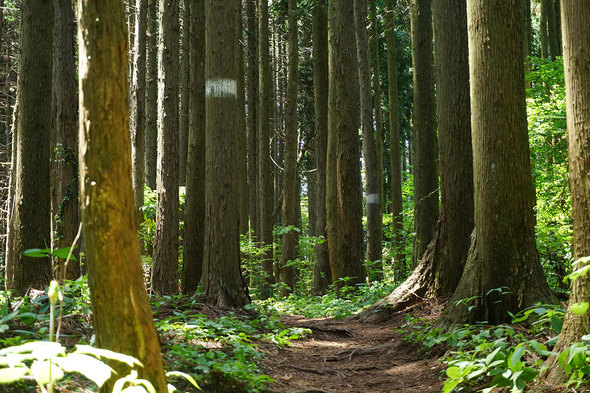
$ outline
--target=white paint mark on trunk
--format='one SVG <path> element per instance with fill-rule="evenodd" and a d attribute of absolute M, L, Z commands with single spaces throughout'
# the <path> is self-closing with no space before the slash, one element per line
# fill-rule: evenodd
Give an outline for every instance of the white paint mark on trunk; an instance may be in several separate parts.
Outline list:
<path fill-rule="evenodd" d="M 206 81 L 206 97 L 217 98 L 237 98 L 237 81 L 233 79 L 221 78 L 217 78 L 215 79 L 210 79 Z"/>
<path fill-rule="evenodd" d="M 366 200 L 367 204 L 378 204 L 379 202 L 379 194 L 377 193 L 373 193 L 375 194 L 369 194 L 366 196 Z"/>

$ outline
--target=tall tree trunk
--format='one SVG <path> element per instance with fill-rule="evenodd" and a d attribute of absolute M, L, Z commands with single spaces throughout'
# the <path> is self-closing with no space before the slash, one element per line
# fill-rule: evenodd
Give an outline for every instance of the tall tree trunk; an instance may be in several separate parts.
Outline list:
<path fill-rule="evenodd" d="M 93 313 L 93 323 L 97 346 L 136 357 L 143 365 L 139 372 L 140 377 L 149 380 L 159 393 L 167 390 L 160 345 L 146 293 L 141 266 L 131 169 L 127 80 L 127 36 L 122 2 L 111 0 L 81 0 L 78 8 L 80 47 L 80 70 L 79 74 L 80 102 L 80 174 L 83 232 Z M 128 370 L 118 370 L 121 375 L 127 375 Z M 111 384 L 103 389 L 109 391 Z"/>
<path fill-rule="evenodd" d="M 202 277 L 203 261 L 205 213 L 205 195 L 204 191 L 205 177 L 205 37 L 205 0 L 191 0 L 189 4 L 191 9 L 190 34 L 191 38 L 190 55 L 190 89 L 189 132 L 187 166 L 187 177 L 184 214 L 184 251 L 182 273 L 182 285 L 184 293 L 191 294 L 195 292 Z"/>
<path fill-rule="evenodd" d="M 247 57 L 248 61 L 247 76 L 247 103 L 248 107 L 247 120 L 247 126 L 248 134 L 247 138 L 248 162 L 249 211 L 251 235 L 258 241 L 258 223 L 259 219 L 258 208 L 258 144 L 258 125 L 257 114 L 258 86 L 259 82 L 258 73 L 259 68 L 258 61 L 258 38 L 256 6 L 258 0 L 246 0 L 247 28 Z"/>
<path fill-rule="evenodd" d="M 248 214 L 248 206 L 249 200 L 247 175 L 248 177 L 247 166 L 247 139 L 246 116 L 245 79 L 245 52 L 243 42 L 244 33 L 243 24 L 243 10 L 242 3 L 240 0 L 239 35 L 240 39 L 239 46 L 239 60 L 238 83 L 239 123 L 237 138 L 238 155 L 237 170 L 238 175 L 239 225 L 240 235 L 246 235 L 249 229 Z"/>
<path fill-rule="evenodd" d="M 359 91 L 358 72 L 356 62 L 355 36 L 350 26 L 354 26 L 354 10 L 352 4 L 338 0 L 329 0 L 328 12 L 329 18 L 329 98 L 326 200 L 328 241 L 332 279 L 340 287 L 344 285 L 354 285 L 364 281 L 365 275 L 363 264 L 362 192 L 361 188 L 360 157 L 358 142 L 358 132 L 359 118 L 358 113 Z M 341 280 L 346 277 L 351 278 L 345 282 Z"/>
<path fill-rule="evenodd" d="M 312 286 L 313 293 L 318 295 L 324 293 L 331 282 L 331 275 L 326 228 L 326 169 L 328 133 L 328 21 L 326 1 L 322 1 L 314 10 L 312 31 L 313 49 L 313 65 L 315 129 L 317 172 L 317 211 L 316 236 L 323 236 L 323 241 L 317 242 L 315 248 L 316 261 L 314 266 Z"/>
<path fill-rule="evenodd" d="M 53 106 L 54 110 L 53 123 L 51 171 L 51 224 L 52 248 L 70 247 L 76 236 L 79 224 L 78 183 L 78 131 L 77 127 L 78 103 L 75 49 L 75 40 L 76 28 L 72 3 L 70 0 L 54 0 L 55 39 L 54 46 L 54 63 Z M 73 280 L 80 276 L 80 266 L 78 260 L 70 260 L 66 272 L 63 272 L 63 259 L 57 261 L 58 268 L 56 274 L 60 280 L 64 277 Z M 74 252 L 73 256 L 78 256 L 79 252 Z"/>
<path fill-rule="evenodd" d="M 259 0 L 258 6 L 259 18 L 258 28 L 259 80 L 257 118 L 259 127 L 258 136 L 258 161 L 259 165 L 258 180 L 259 194 L 258 198 L 259 230 L 259 239 L 261 246 L 267 249 L 262 255 L 262 267 L 264 272 L 263 297 L 270 297 L 270 286 L 274 281 L 272 244 L 273 246 L 273 224 L 272 217 L 274 201 L 272 169 L 270 145 L 272 108 L 271 103 L 272 77 L 271 70 L 269 28 L 268 0 Z"/>
<path fill-rule="evenodd" d="M 236 168 L 236 133 L 238 128 L 239 114 L 237 94 L 239 30 L 240 4 L 239 0 L 207 0 L 205 6 L 206 28 L 205 27 L 206 77 L 205 93 L 206 101 L 206 138 L 205 237 L 203 283 L 203 291 L 206 297 L 216 305 L 226 307 L 240 307 L 250 302 L 241 273 L 240 263 L 237 182 L 235 178 Z"/>
<path fill-rule="evenodd" d="M 158 112 L 157 108 L 158 96 L 157 84 L 158 78 L 158 62 L 157 58 L 158 38 L 158 0 L 148 0 L 147 33 L 146 47 L 147 53 L 146 111 L 145 138 L 145 182 L 152 190 L 156 190 L 157 154 L 157 122 Z"/>
<path fill-rule="evenodd" d="M 140 209 L 143 205 L 143 193 L 145 165 L 146 94 L 146 42 L 147 16 L 148 0 L 137 0 L 136 7 L 136 15 L 135 19 L 136 25 L 135 32 L 134 53 L 132 83 L 132 93 L 130 109 L 131 111 L 131 146 L 133 177 L 133 181 L 138 222 L 141 222 L 143 218 Z"/>
<path fill-rule="evenodd" d="M 402 168 L 400 152 L 400 131 L 397 68 L 394 15 L 396 0 L 387 0 L 385 16 L 386 27 L 388 77 L 389 121 L 390 156 L 391 178 L 391 192 L 392 208 L 391 208 L 393 232 L 392 237 L 392 247 L 394 251 L 394 277 L 396 281 L 400 280 L 402 273 L 405 269 L 405 262 L 403 238 L 403 211 L 402 188 Z"/>
<path fill-rule="evenodd" d="M 443 316 L 443 323 L 461 323 L 474 320 L 498 323 L 509 320 L 510 314 L 539 302 L 550 302 L 555 299 L 548 286 L 538 258 L 535 241 L 534 189 L 531 172 L 527 130 L 524 76 L 522 57 L 521 31 L 518 5 L 509 0 L 491 3 L 486 0 L 468 0 L 469 50 L 474 176 L 475 235 L 461 280 Z M 475 299 L 468 305 L 456 301 L 467 298 Z"/>
<path fill-rule="evenodd" d="M 365 0 L 354 0 L 356 48 L 359 78 L 363 153 L 365 174 L 365 194 L 367 221 L 367 260 L 371 265 L 371 280 L 380 280 L 382 276 L 381 264 L 382 254 L 382 205 L 380 197 L 381 191 L 375 133 L 373 125 L 373 109 L 371 99 L 371 76 L 368 51 L 369 45 L 366 26 L 366 11 L 367 5 Z"/>
<path fill-rule="evenodd" d="M 178 0 L 160 0 L 159 7 L 159 26 L 160 30 L 159 49 L 158 106 L 158 149 L 157 172 L 157 196 L 156 227 L 151 276 L 151 282 L 153 291 L 159 294 L 170 294 L 178 291 L 178 244 L 179 201 L 178 152 L 178 111 L 179 89 L 177 76 L 179 63 L 179 5 Z"/>
<path fill-rule="evenodd" d="M 189 124 L 190 76 L 189 60 L 190 54 L 189 46 L 190 44 L 190 30 L 189 26 L 191 17 L 190 12 L 189 0 L 183 0 L 181 51 L 182 55 L 180 59 L 180 81 L 179 122 L 179 144 L 178 148 L 179 164 L 179 184 L 182 186 L 186 185 L 186 176 Z"/>
<path fill-rule="evenodd" d="M 371 40 L 371 48 L 373 63 L 373 89 L 374 93 L 373 102 L 375 116 L 376 146 L 378 175 L 379 179 L 380 197 L 380 208 L 383 213 L 385 200 L 384 195 L 384 158 L 383 145 L 384 135 L 383 118 L 381 96 L 381 86 L 380 67 L 381 63 L 379 49 L 380 51 L 379 38 L 379 26 L 377 16 L 377 9 L 376 0 L 370 0 L 369 5 L 371 29 L 370 28 Z"/>
<path fill-rule="evenodd" d="M 281 289 L 281 293 L 284 297 L 295 288 L 296 276 L 294 267 L 290 265 L 297 257 L 297 248 L 299 237 L 299 232 L 293 228 L 300 228 L 298 213 L 299 209 L 299 179 L 297 167 L 298 139 L 297 105 L 298 99 L 298 55 L 297 0 L 288 0 L 288 69 L 287 108 L 285 132 L 285 145 L 283 183 L 283 202 L 282 206 L 283 226 L 282 252 L 280 266 L 282 282 L 287 285 Z"/>
<path fill-rule="evenodd" d="M 558 39 L 557 28 L 557 18 L 555 12 L 554 0 L 542 0 L 542 5 L 545 16 L 546 16 L 547 24 L 548 50 L 550 60 L 555 60 L 560 54 Z"/>
<path fill-rule="evenodd" d="M 21 44 L 18 74 L 17 107 L 15 135 L 16 165 L 13 169 L 14 177 L 14 193 L 8 233 L 6 263 L 6 287 L 21 295 L 30 287 L 42 289 L 49 283 L 52 274 L 50 260 L 27 257 L 22 254 L 28 248 L 43 247 L 50 243 L 50 136 L 52 109 L 53 19 L 53 0 L 23 0 L 21 8 Z"/>
<path fill-rule="evenodd" d="M 549 58 L 548 37 L 547 25 L 548 19 L 548 13 L 546 4 L 548 0 L 540 0 L 541 7 L 540 14 L 540 34 L 541 56 L 543 58 Z"/>
<path fill-rule="evenodd" d="M 414 189 L 414 229 L 413 266 L 416 267 L 420 262 L 426 249 L 434 234 L 438 213 L 438 180 L 436 163 L 437 157 L 437 148 L 435 116 L 434 80 L 433 57 L 433 42 L 431 0 L 411 0 L 410 8 L 411 18 L 412 51 L 414 92 L 413 117 Z"/>
<path fill-rule="evenodd" d="M 584 0 L 561 0 L 561 11 L 566 94 L 567 108 L 569 168 L 573 215 L 573 256 L 575 261 L 574 270 L 581 269 L 588 265 L 589 261 L 579 259 L 590 256 L 590 88 L 588 82 L 590 75 L 590 24 L 590 3 Z M 590 325 L 590 314 L 577 315 L 568 310 L 564 320 L 564 324 L 554 351 L 559 353 L 575 342 L 579 342 L 582 335 L 589 334 L 587 330 Z M 585 273 L 571 283 L 570 306 L 590 301 L 590 276 Z M 563 369 L 559 366 L 555 356 L 548 360 L 549 371 L 548 380 L 553 383 L 559 383 L 565 380 Z"/>

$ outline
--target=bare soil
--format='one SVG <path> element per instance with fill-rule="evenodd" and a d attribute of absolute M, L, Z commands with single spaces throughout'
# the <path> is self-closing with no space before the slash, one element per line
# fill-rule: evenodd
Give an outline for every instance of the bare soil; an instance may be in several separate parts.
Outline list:
<path fill-rule="evenodd" d="M 266 354 L 262 371 L 276 381 L 268 387 L 271 392 L 300 393 L 403 393 L 419 392 L 426 393 L 440 393 L 442 386 L 440 375 L 442 367 L 435 357 L 422 353 L 414 346 L 403 341 L 396 329 L 400 328 L 403 321 L 403 314 L 398 314 L 388 321 L 381 323 L 363 323 L 352 320 L 343 320 L 337 321 L 330 318 L 309 319 L 299 316 L 288 316 L 281 321 L 287 326 L 307 327 L 312 330 L 312 336 L 307 339 L 294 341 L 292 347 L 264 346 Z"/>

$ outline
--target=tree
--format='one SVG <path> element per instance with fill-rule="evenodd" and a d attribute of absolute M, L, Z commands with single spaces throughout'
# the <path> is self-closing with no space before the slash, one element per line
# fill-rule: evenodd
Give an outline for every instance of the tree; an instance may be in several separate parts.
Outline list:
<path fill-rule="evenodd" d="M 134 40 L 133 67 L 131 99 L 130 112 L 131 110 L 131 136 L 133 179 L 136 206 L 139 223 L 141 221 L 142 215 L 140 209 L 143 205 L 143 193 L 145 166 L 145 144 L 146 112 L 146 37 L 148 0 L 136 0 L 135 31 Z"/>
<path fill-rule="evenodd" d="M 83 233 L 93 314 L 93 325 L 98 347 L 134 356 L 143 364 L 139 377 L 149 380 L 159 392 L 167 391 L 159 341 L 148 301 L 142 273 L 135 207 L 131 177 L 132 173 L 130 151 L 128 95 L 127 90 L 127 39 L 123 1 L 115 0 L 83 0 L 79 2 L 78 19 L 80 42 L 80 60 L 79 85 L 81 94 L 79 123 L 80 127 L 80 175 Z"/>
<path fill-rule="evenodd" d="M 44 288 L 49 282 L 52 274 L 50 260 L 27 257 L 23 255 L 25 249 L 50 245 L 50 134 L 52 110 L 53 20 L 53 0 L 23 0 L 21 9 L 22 20 L 20 31 L 21 43 L 17 97 L 16 121 L 13 142 L 16 164 L 12 171 L 14 189 L 9 216 L 6 263 L 6 287 L 21 295 L 31 286 L 35 288 Z"/>
<path fill-rule="evenodd" d="M 345 285 L 342 279 L 349 278 L 346 285 L 354 285 L 364 281 L 365 275 L 363 263 L 362 197 L 361 192 L 360 155 L 358 143 L 358 131 L 359 117 L 357 112 L 359 99 L 359 88 L 354 31 L 349 27 L 354 25 L 354 12 L 352 4 L 336 0 L 329 0 L 328 10 L 329 20 L 328 24 L 329 44 L 329 84 L 327 173 L 326 198 L 328 242 L 332 280 L 340 286 Z"/>
<path fill-rule="evenodd" d="M 395 0 L 387 0 L 385 16 L 386 26 L 387 56 L 388 77 L 389 119 L 390 160 L 391 174 L 391 197 L 392 203 L 391 208 L 393 233 L 392 236 L 392 245 L 394 252 L 394 276 L 396 280 L 400 277 L 402 268 L 405 264 L 405 258 L 403 252 L 403 212 L 402 189 L 402 179 L 401 174 L 402 170 L 400 152 L 400 128 L 399 113 L 398 90 L 395 33 L 394 16 Z"/>
<path fill-rule="evenodd" d="M 197 289 L 202 276 L 204 240 L 205 208 L 205 196 L 203 191 L 205 182 L 205 64 L 203 60 L 205 56 L 205 0 L 193 0 L 189 3 L 191 8 L 190 35 L 190 80 L 191 84 L 190 91 L 189 129 L 186 188 L 184 218 L 185 222 L 184 231 L 184 249 L 182 273 L 182 288 L 185 293 L 194 293 Z"/>
<path fill-rule="evenodd" d="M 247 113 L 247 163 L 249 192 L 249 206 L 250 228 L 252 234 L 256 239 L 258 236 L 258 223 L 259 218 L 258 209 L 258 162 L 257 158 L 258 152 L 258 125 L 257 114 L 258 86 L 259 82 L 258 73 L 259 68 L 258 61 L 258 39 L 256 7 L 258 0 L 246 0 L 247 32 L 247 58 L 248 62 L 247 71 L 247 104 L 248 108 Z"/>
<path fill-rule="evenodd" d="M 438 213 L 438 185 L 436 161 L 437 157 L 437 147 L 435 123 L 434 80 L 433 59 L 433 48 L 431 0 L 411 0 L 410 6 L 411 22 L 413 75 L 414 91 L 413 119 L 414 187 L 414 230 L 413 267 L 417 266 L 421 260 L 425 251 L 434 234 Z"/>
<path fill-rule="evenodd" d="M 145 183 L 152 189 L 156 189 L 157 133 L 157 108 L 158 94 L 157 90 L 158 68 L 157 52 L 158 44 L 158 23 L 157 21 L 158 9 L 157 5 L 159 0 L 148 0 L 147 35 L 146 43 L 147 59 L 146 115 L 145 134 Z"/>
<path fill-rule="evenodd" d="M 156 227 L 152 265 L 151 278 L 152 289 L 159 294 L 169 294 L 178 291 L 178 243 L 179 201 L 178 152 L 178 109 L 179 89 L 177 76 L 179 67 L 179 5 L 178 0 L 160 0 L 159 7 L 160 38 L 159 43 L 158 110 L 158 151 L 157 174 L 157 192 L 158 196 L 156 216 Z"/>
<path fill-rule="evenodd" d="M 281 272 L 281 281 L 287 285 L 281 291 L 284 296 L 294 289 L 296 282 L 296 275 L 295 270 L 291 264 L 297 257 L 297 247 L 300 233 L 294 228 L 299 228 L 299 179 L 297 167 L 298 139 L 297 105 L 298 99 L 298 69 L 299 65 L 298 56 L 297 0 L 288 0 L 288 41 L 289 49 L 287 101 L 287 109 L 285 131 L 285 144 L 283 182 L 283 232 L 281 262 L 280 266 Z"/>
<path fill-rule="evenodd" d="M 189 0 L 183 0 L 182 17 L 181 56 L 180 61 L 179 120 L 179 144 L 178 148 L 179 162 L 179 185 L 186 185 L 186 171 L 187 163 L 189 124 L 190 70 L 190 51 L 189 47 L 190 43 L 190 26 L 191 12 Z"/>
<path fill-rule="evenodd" d="M 443 323 L 460 323 L 471 320 L 499 323 L 510 319 L 509 315 L 538 302 L 551 302 L 554 298 L 548 286 L 538 258 L 535 241 L 534 188 L 532 181 L 526 118 L 524 73 L 518 5 L 508 0 L 493 3 L 483 0 L 467 0 L 468 11 L 472 134 L 474 163 L 474 209 L 475 235 L 460 282 L 443 316 Z M 456 302 L 465 298 L 474 299 L 469 305 Z"/>
<path fill-rule="evenodd" d="M 354 0 L 354 7 L 356 46 L 359 79 L 363 152 L 365 175 L 365 194 L 367 221 L 367 259 L 369 263 L 374 264 L 377 271 L 381 273 L 382 245 L 382 216 L 381 189 L 375 131 L 373 125 L 374 121 L 371 97 L 371 72 L 369 63 L 368 42 L 366 24 L 366 11 L 367 5 L 365 0 Z M 370 279 L 380 279 L 382 274 L 377 272 Z"/>
<path fill-rule="evenodd" d="M 250 302 L 241 273 L 240 262 L 237 181 L 234 176 L 237 165 L 236 150 L 236 133 L 238 128 L 239 114 L 237 91 L 239 30 L 240 4 L 239 0 L 207 0 L 205 4 L 205 24 L 206 82 L 205 88 L 206 110 L 206 171 L 205 194 L 205 237 L 203 283 L 203 291 L 205 296 L 216 305 L 227 307 L 240 307 Z M 223 162 L 220 157 L 226 158 Z"/>
<path fill-rule="evenodd" d="M 54 5 L 55 39 L 54 45 L 53 106 L 55 112 L 53 116 L 51 171 L 51 225 L 52 247 L 57 248 L 70 247 L 78 231 L 79 221 L 78 186 L 78 134 L 77 129 L 78 101 L 75 51 L 75 44 L 74 40 L 76 29 L 72 2 L 68 0 L 55 0 Z M 78 260 L 70 260 L 64 277 L 74 280 L 80 276 L 80 266 Z M 62 279 L 62 259 L 58 261 L 57 278 Z"/>
<path fill-rule="evenodd" d="M 370 28 L 371 39 L 370 40 L 373 63 L 372 67 L 373 73 L 373 89 L 374 93 L 373 102 L 375 117 L 376 144 L 377 160 L 380 194 L 380 208 L 383 212 L 384 196 L 384 162 L 383 141 L 384 135 L 383 118 L 381 98 L 381 74 L 380 70 L 381 64 L 380 55 L 379 32 L 379 26 L 377 16 L 377 0 L 369 0 Z"/>
<path fill-rule="evenodd" d="M 573 246 L 574 270 L 583 269 L 589 265 L 590 247 L 590 185 L 588 181 L 590 177 L 590 89 L 587 83 L 590 73 L 588 66 L 590 59 L 590 27 L 587 22 L 590 17 L 590 3 L 582 0 L 561 0 L 563 45 L 567 110 L 570 187 L 572 195 L 573 221 Z M 569 347 L 572 343 L 580 341 L 582 335 L 587 334 L 590 323 L 590 316 L 587 312 L 580 315 L 572 312 L 572 305 L 590 302 L 590 276 L 584 273 L 571 283 L 570 306 L 565 318 L 562 330 L 554 350 L 557 354 Z M 555 383 L 563 382 L 565 376 L 562 368 L 558 367 L 557 358 L 549 358 L 548 381 Z"/>
<path fill-rule="evenodd" d="M 323 294 L 331 282 L 331 274 L 328 249 L 326 227 L 326 170 L 328 130 L 328 21 L 326 1 L 320 1 L 314 9 L 312 26 L 314 101 L 316 154 L 317 170 L 317 196 L 316 235 L 323 237 L 324 241 L 317 242 L 315 248 L 316 261 L 314 267 L 312 289 L 314 294 Z"/>
<path fill-rule="evenodd" d="M 244 31 L 242 2 L 240 4 L 239 31 L 240 40 L 239 45 L 239 61 L 238 84 L 239 122 L 239 130 L 237 134 L 238 159 L 237 163 L 238 183 L 239 227 L 240 235 L 247 235 L 249 228 L 249 221 L 248 217 L 249 209 L 247 154 L 246 102 L 245 79 L 245 57 L 243 41 Z"/>
<path fill-rule="evenodd" d="M 267 248 L 262 257 L 262 265 L 265 276 L 263 287 L 263 297 L 270 296 L 270 286 L 274 281 L 272 243 L 273 245 L 273 200 L 274 196 L 273 189 L 272 167 L 270 151 L 271 122 L 272 112 L 271 102 L 272 80 L 270 56 L 269 19 L 268 4 L 267 0 L 259 0 L 258 9 L 258 49 L 259 79 L 257 117 L 259 127 L 258 132 L 258 207 L 259 218 L 258 223 L 259 239 L 261 246 Z"/>
<path fill-rule="evenodd" d="M 557 27 L 557 20 L 558 16 L 556 16 L 555 9 L 554 0 L 541 0 L 542 18 L 545 18 L 541 27 L 541 29 L 546 28 L 546 34 L 548 46 L 548 57 L 552 60 L 559 56 L 561 52 L 559 47 Z"/>

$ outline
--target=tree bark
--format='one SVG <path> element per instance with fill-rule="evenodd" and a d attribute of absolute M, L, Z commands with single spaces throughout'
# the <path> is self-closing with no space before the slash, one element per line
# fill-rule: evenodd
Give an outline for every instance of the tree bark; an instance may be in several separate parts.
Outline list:
<path fill-rule="evenodd" d="M 18 71 L 17 108 L 15 134 L 15 151 L 16 165 L 13 169 L 14 191 L 9 224 L 6 261 L 6 287 L 18 295 L 23 295 L 29 287 L 41 289 L 48 285 L 52 275 L 50 258 L 41 259 L 24 256 L 23 252 L 29 248 L 41 248 L 50 243 L 50 137 L 52 110 L 53 22 L 53 0 L 23 0 L 21 8 L 21 27 L 20 31 L 21 45 Z"/>
<path fill-rule="evenodd" d="M 207 0 L 205 4 L 206 25 L 205 29 L 206 75 L 205 91 L 206 105 L 206 173 L 205 196 L 205 235 L 203 285 L 204 296 L 215 305 L 226 307 L 241 307 L 250 302 L 241 273 L 240 262 L 237 184 L 235 177 L 237 164 L 236 153 L 236 135 L 239 118 L 239 112 L 237 94 L 239 29 L 240 5 L 239 0 Z"/>
<path fill-rule="evenodd" d="M 467 0 L 469 38 L 470 77 L 474 166 L 475 235 L 461 280 L 442 318 L 442 323 L 462 323 L 468 321 L 486 321 L 499 324 L 510 319 L 509 313 L 514 313 L 537 302 L 550 302 L 555 299 L 548 286 L 538 258 L 534 230 L 535 220 L 534 209 L 535 193 L 531 173 L 526 116 L 524 73 L 518 5 L 509 0 L 491 3 L 486 0 Z M 456 301 L 467 298 L 474 300 L 468 305 Z"/>
<path fill-rule="evenodd" d="M 359 88 L 354 31 L 349 27 L 354 25 L 354 10 L 352 4 L 338 0 L 329 0 L 328 10 L 329 20 L 328 28 L 329 40 L 329 97 L 327 171 L 326 199 L 328 241 L 332 279 L 338 287 L 362 283 L 365 278 L 363 259 L 362 197 L 360 167 L 360 155 L 358 143 L 358 132 L 359 118 L 358 114 Z"/>
<path fill-rule="evenodd" d="M 158 96 L 157 84 L 158 76 L 158 62 L 157 58 L 158 38 L 158 0 L 148 0 L 147 32 L 146 47 L 147 52 L 146 111 L 145 138 L 145 182 L 152 190 L 156 190 L 157 154 L 157 118 L 158 112 L 157 108 Z"/>
<path fill-rule="evenodd" d="M 190 55 L 190 89 L 189 132 L 187 166 L 187 177 L 184 214 L 184 251 L 182 273 L 182 285 L 184 293 L 191 294 L 196 291 L 202 276 L 203 262 L 205 211 L 205 195 L 204 191 L 205 177 L 205 37 L 205 0 L 191 0 L 190 5 L 191 9 L 190 34 L 191 38 Z"/>
<path fill-rule="evenodd" d="M 590 105 L 590 88 L 587 82 L 590 77 L 590 27 L 587 22 L 590 18 L 590 3 L 583 0 L 561 0 L 561 11 L 567 111 L 568 133 L 568 147 L 570 182 L 570 189 L 572 194 L 573 222 L 573 256 L 575 261 L 590 256 Z M 568 310 L 564 320 L 564 324 L 554 351 L 559 353 L 575 342 L 579 342 L 582 335 L 587 334 L 590 324 L 590 314 L 577 315 Z M 577 303 L 590 302 L 590 275 L 584 274 L 571 283 L 570 306 Z M 563 369 L 558 364 L 556 357 L 551 357 L 547 363 L 549 369 L 547 377 L 548 381 L 555 384 L 564 382 L 566 378 Z M 573 265 L 574 270 L 583 268 L 588 262 L 578 262 Z"/>
<path fill-rule="evenodd" d="M 543 11 L 546 17 L 547 23 L 548 52 L 550 60 L 555 60 L 560 54 L 560 50 L 558 41 L 557 26 L 557 19 L 555 11 L 554 0 L 542 0 Z"/>
<path fill-rule="evenodd" d="M 78 16 L 80 43 L 80 70 L 79 74 L 80 102 L 80 174 L 83 232 L 93 313 L 93 324 L 98 346 L 107 349 L 136 357 L 144 366 L 139 371 L 140 378 L 148 379 L 158 392 L 168 391 L 162 360 L 160 345 L 146 293 L 141 266 L 135 207 L 131 177 L 132 173 L 130 151 L 127 69 L 127 38 L 123 2 L 111 0 L 84 0 L 79 2 Z M 107 385 L 103 391 L 111 391 L 112 384 Z M 117 369 L 121 375 L 127 375 L 124 370 Z"/>
<path fill-rule="evenodd" d="M 403 212 L 402 189 L 402 170 L 400 150 L 400 131 L 397 68 L 394 15 L 396 0 L 387 0 L 385 17 L 386 25 L 387 54 L 388 70 L 389 120 L 391 183 L 392 213 L 392 225 L 393 229 L 392 242 L 392 247 L 394 251 L 394 276 L 395 280 L 399 280 L 405 268 L 405 262 L 403 238 Z"/>
<path fill-rule="evenodd" d="M 283 229 L 282 250 L 280 266 L 282 282 L 287 285 L 281 288 L 281 295 L 285 296 L 295 289 L 296 282 L 296 271 L 291 264 L 296 260 L 299 237 L 299 232 L 293 228 L 300 229 L 299 216 L 299 179 L 297 167 L 298 139 L 298 129 L 297 114 L 299 65 L 298 56 L 297 0 L 288 0 L 288 59 L 287 116 L 285 130 L 285 145 L 283 183 L 283 202 L 282 206 L 283 216 Z"/>
<path fill-rule="evenodd" d="M 238 91 L 239 113 L 239 124 L 237 137 L 238 157 L 237 167 L 238 173 L 238 185 L 239 225 L 240 235 L 247 235 L 249 227 L 248 215 L 249 193 L 248 195 L 247 146 L 246 109 L 245 84 L 245 54 L 243 42 L 244 33 L 243 24 L 243 10 L 242 3 L 240 0 L 239 35 L 240 39 L 239 46 L 239 54 Z"/>
<path fill-rule="evenodd" d="M 190 44 L 190 30 L 189 26 L 191 17 L 190 12 L 189 0 L 183 0 L 182 27 L 182 34 L 181 41 L 182 49 L 180 61 L 180 87 L 179 91 L 180 95 L 179 104 L 179 144 L 178 148 L 179 162 L 179 183 L 182 187 L 186 185 L 186 173 L 187 161 L 189 125 L 190 75 L 189 60 L 190 54 L 189 46 Z"/>
<path fill-rule="evenodd" d="M 413 114 L 414 192 L 414 230 L 415 234 L 413 252 L 413 267 L 417 266 L 420 262 L 426 249 L 434 234 L 438 213 L 438 180 L 436 163 L 437 157 L 437 147 L 435 117 L 433 51 L 433 46 L 431 0 L 411 0 L 410 8 L 411 20 L 412 50 L 414 94 Z"/>
<path fill-rule="evenodd" d="M 373 89 L 374 93 L 373 102 L 375 117 L 376 144 L 378 183 L 379 181 L 380 197 L 379 199 L 381 212 L 383 213 L 385 200 L 384 193 L 384 156 L 383 145 L 384 135 L 383 118 L 381 96 L 382 98 L 381 87 L 380 65 L 381 67 L 379 37 L 379 26 L 377 16 L 377 9 L 376 0 L 370 0 L 369 5 L 370 20 L 371 26 L 370 30 L 371 38 L 370 40 L 373 63 Z"/>
<path fill-rule="evenodd" d="M 148 0 L 137 0 L 136 6 L 135 27 L 135 34 L 132 85 L 132 93 L 130 109 L 131 111 L 131 147 L 133 175 L 133 181 L 137 213 L 138 223 L 144 219 L 140 209 L 143 205 L 145 161 L 146 95 L 146 37 Z"/>
<path fill-rule="evenodd" d="M 262 255 L 262 266 L 265 276 L 263 281 L 262 296 L 266 297 L 270 296 L 270 285 L 274 283 L 273 260 L 273 219 L 272 215 L 274 206 L 273 177 L 270 146 L 272 109 L 271 104 L 272 79 L 271 70 L 268 5 L 266 0 L 259 0 L 258 6 L 259 18 L 258 28 L 259 80 L 257 117 L 259 129 L 258 134 L 258 162 L 259 166 L 258 177 L 259 194 L 258 198 L 259 230 L 259 239 L 261 247 L 265 247 L 266 251 Z"/>
<path fill-rule="evenodd" d="M 158 294 L 170 294 L 178 291 L 178 243 L 179 201 L 178 152 L 178 109 L 179 91 L 178 80 L 179 58 L 179 5 L 178 0 L 160 0 L 159 7 L 159 22 L 160 34 L 158 59 L 159 63 L 158 92 L 158 136 L 157 193 L 156 230 L 155 234 L 151 276 L 152 290 Z"/>
<path fill-rule="evenodd" d="M 258 241 L 258 222 L 259 218 L 258 209 L 258 147 L 258 128 L 257 111 L 258 89 L 259 80 L 258 73 L 259 68 L 258 61 L 258 43 L 257 18 L 256 9 L 258 0 L 246 0 L 247 28 L 247 57 L 248 61 L 247 76 L 247 103 L 248 107 L 247 118 L 247 127 L 248 133 L 247 140 L 248 160 L 249 210 L 251 236 Z"/>
<path fill-rule="evenodd" d="M 53 107 L 55 112 L 53 118 L 51 173 L 51 232 L 53 249 L 71 246 L 78 231 L 79 223 L 78 182 L 78 130 L 77 126 L 78 103 L 75 49 L 75 40 L 76 28 L 72 3 L 68 0 L 54 0 L 54 6 L 55 40 L 54 45 L 54 66 Z M 74 280 L 80 277 L 80 265 L 78 260 L 70 260 L 67 267 L 67 271 L 63 271 L 64 259 L 55 260 L 57 268 L 56 275 L 60 281 L 64 278 Z M 74 251 L 73 256 L 78 257 L 80 252 Z"/>
<path fill-rule="evenodd" d="M 356 46 L 359 80 L 361 116 L 362 140 L 365 176 L 365 195 L 367 222 L 367 232 L 366 236 L 367 250 L 367 260 L 371 265 L 370 280 L 380 280 L 382 276 L 382 246 L 381 242 L 382 234 L 382 212 L 380 195 L 381 191 L 375 131 L 373 125 L 373 108 L 371 98 L 371 74 L 369 62 L 369 45 L 366 26 L 366 11 L 367 5 L 365 0 L 354 0 Z"/>
<path fill-rule="evenodd" d="M 312 292 L 317 295 L 323 294 L 331 282 L 331 275 L 326 228 L 326 170 L 328 131 L 328 21 L 326 1 L 321 1 L 314 10 L 312 26 L 313 54 L 313 65 L 315 129 L 317 172 L 317 209 L 316 236 L 322 236 L 323 240 L 316 243 L 315 250 L 316 260 L 313 273 Z"/>

